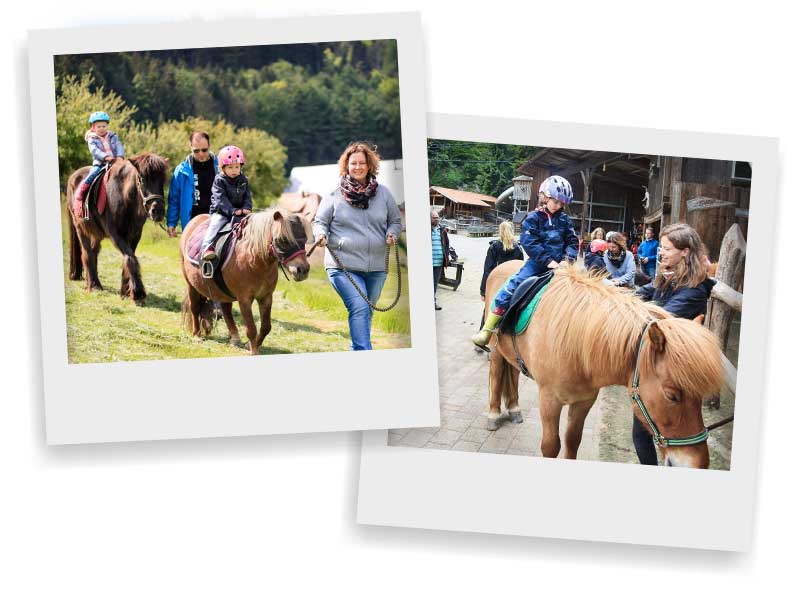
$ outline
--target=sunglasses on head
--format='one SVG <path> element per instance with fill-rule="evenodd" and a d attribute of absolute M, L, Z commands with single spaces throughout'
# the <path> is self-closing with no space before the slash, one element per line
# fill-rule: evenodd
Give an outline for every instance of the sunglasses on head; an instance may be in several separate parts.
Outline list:
<path fill-rule="evenodd" d="M 196 148 L 192 149 L 192 151 L 194 154 L 201 153 L 207 153 L 209 150 L 209 148 Z"/>

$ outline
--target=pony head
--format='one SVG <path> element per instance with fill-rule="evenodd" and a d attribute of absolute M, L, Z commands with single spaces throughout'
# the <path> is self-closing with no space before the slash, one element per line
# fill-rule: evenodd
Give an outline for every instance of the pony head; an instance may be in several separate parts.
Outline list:
<path fill-rule="evenodd" d="M 303 281 L 308 277 L 310 266 L 306 256 L 305 247 L 307 237 L 306 226 L 307 222 L 296 214 L 289 214 L 278 208 L 253 214 L 250 221 L 244 230 L 248 238 L 248 247 L 251 257 L 266 259 L 274 258 L 285 268 L 295 281 Z"/>
<path fill-rule="evenodd" d="M 666 318 L 650 324 L 644 339 L 639 360 L 639 393 L 647 411 L 660 434 L 669 439 L 687 438 L 701 433 L 705 428 L 702 412 L 702 401 L 719 393 L 723 384 L 723 369 L 720 349 L 716 337 L 708 330 L 692 321 L 678 318 Z M 709 464 L 708 444 L 704 441 L 697 444 L 682 446 L 660 446 L 666 465 L 700 468 L 707 468 Z M 638 406 L 634 405 L 634 412 L 647 429 L 653 432 Z"/>
<path fill-rule="evenodd" d="M 167 160 L 153 153 L 141 153 L 130 158 L 130 162 L 134 165 L 139 174 L 141 182 L 142 205 L 148 216 L 155 223 L 163 221 L 165 214 L 165 207 L 164 188 L 168 172 L 168 164 Z"/>

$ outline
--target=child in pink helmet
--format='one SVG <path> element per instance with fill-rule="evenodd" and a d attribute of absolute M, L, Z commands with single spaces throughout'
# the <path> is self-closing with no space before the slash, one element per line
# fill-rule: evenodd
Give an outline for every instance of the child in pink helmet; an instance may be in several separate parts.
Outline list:
<path fill-rule="evenodd" d="M 231 145 L 221 149 L 218 156 L 220 171 L 215 178 L 212 187 L 210 213 L 211 219 L 201 246 L 202 260 L 212 260 L 216 258 L 213 242 L 219 230 L 223 228 L 232 217 L 248 215 L 252 212 L 252 199 L 248 179 L 242 172 L 242 167 L 245 163 L 244 153 L 240 148 Z"/>

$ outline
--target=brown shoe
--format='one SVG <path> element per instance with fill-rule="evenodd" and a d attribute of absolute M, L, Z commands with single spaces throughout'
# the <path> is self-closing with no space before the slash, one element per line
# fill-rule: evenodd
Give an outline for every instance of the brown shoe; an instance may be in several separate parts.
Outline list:
<path fill-rule="evenodd" d="M 206 250 L 202 256 L 202 260 L 207 261 L 211 261 L 215 259 L 216 255 L 215 250 L 211 247 L 207 249 Z"/>

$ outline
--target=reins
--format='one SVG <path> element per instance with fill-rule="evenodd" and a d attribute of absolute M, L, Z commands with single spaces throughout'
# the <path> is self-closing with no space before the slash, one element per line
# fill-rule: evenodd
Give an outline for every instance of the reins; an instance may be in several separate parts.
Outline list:
<path fill-rule="evenodd" d="M 331 249 L 330 245 L 327 245 L 328 250 L 339 268 L 342 270 L 348 280 L 357 292 L 365 301 L 372 310 L 380 312 L 387 312 L 396 306 L 399 301 L 401 294 L 402 280 L 400 264 L 399 247 L 396 240 L 393 243 L 395 249 L 397 280 L 397 290 L 395 298 L 389 306 L 385 307 L 379 307 L 368 298 L 355 281 L 349 271 L 344 267 L 335 251 Z M 388 274 L 389 268 L 390 248 L 387 244 L 385 256 L 385 269 Z M 311 255 L 323 238 L 319 238 L 312 246 L 306 254 L 307 257 Z"/>

